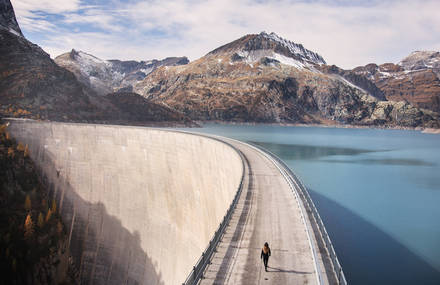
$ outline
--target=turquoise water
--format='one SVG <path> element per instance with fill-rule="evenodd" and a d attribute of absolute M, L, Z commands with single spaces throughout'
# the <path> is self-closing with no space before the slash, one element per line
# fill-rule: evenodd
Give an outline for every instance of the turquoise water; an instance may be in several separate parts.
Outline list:
<path fill-rule="evenodd" d="M 283 160 L 296 172 L 306 185 L 320 213 L 333 242 L 347 278 L 351 284 L 440 284 L 440 135 L 425 134 L 415 131 L 365 129 L 347 129 L 308 127 L 209 125 L 201 129 L 190 129 L 194 131 L 216 134 L 258 144 L 277 154 Z"/>

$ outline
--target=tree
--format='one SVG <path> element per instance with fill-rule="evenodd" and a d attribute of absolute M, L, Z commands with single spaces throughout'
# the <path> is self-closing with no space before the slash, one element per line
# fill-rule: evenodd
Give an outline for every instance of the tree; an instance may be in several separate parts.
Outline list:
<path fill-rule="evenodd" d="M 34 224 L 32 220 L 31 215 L 29 212 L 28 214 L 25 221 L 24 228 L 25 229 L 24 236 L 26 239 L 30 239 L 32 236 L 34 232 Z"/>
<path fill-rule="evenodd" d="M 31 200 L 29 194 L 27 194 L 25 200 L 24 208 L 28 211 L 32 210 L 31 209 Z"/>
<path fill-rule="evenodd" d="M 24 152 L 24 157 L 28 157 L 29 155 L 29 151 L 28 144 L 26 144 Z"/>
<path fill-rule="evenodd" d="M 14 157 L 15 155 L 14 148 L 10 147 L 8 149 L 8 157 Z"/>
<path fill-rule="evenodd" d="M 38 216 L 38 221 L 37 223 L 40 229 L 41 228 L 44 226 L 44 218 L 42 213 L 40 212 Z"/>
<path fill-rule="evenodd" d="M 55 213 L 57 209 L 57 207 L 55 199 L 52 200 L 52 204 L 51 208 L 53 213 Z"/>
<path fill-rule="evenodd" d="M 52 213 L 51 209 L 49 209 L 46 216 L 46 224 L 51 218 Z"/>
<path fill-rule="evenodd" d="M 62 235 L 61 234 L 63 230 L 63 226 L 61 222 L 62 221 L 58 221 L 57 226 L 57 231 L 58 235 Z"/>
<path fill-rule="evenodd" d="M 20 141 L 17 146 L 17 150 L 20 151 L 24 152 L 25 148 L 25 147 Z"/>

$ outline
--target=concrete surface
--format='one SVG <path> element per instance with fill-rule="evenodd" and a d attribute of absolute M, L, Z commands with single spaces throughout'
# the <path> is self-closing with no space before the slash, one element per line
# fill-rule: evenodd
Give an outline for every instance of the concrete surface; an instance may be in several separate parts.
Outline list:
<path fill-rule="evenodd" d="M 313 231 L 309 232 L 311 243 L 315 246 L 317 254 L 316 266 L 306 230 L 306 224 L 311 221 L 302 219 L 300 209 L 302 204 L 298 203 L 287 182 L 273 162 L 260 152 L 248 145 L 236 141 L 226 140 L 241 151 L 247 160 L 245 171 L 245 186 L 231 220 L 211 262 L 205 271 L 204 277 L 199 284 L 300 284 L 336 284 L 332 268 L 325 265 L 326 253 L 324 248 L 318 245 L 318 239 Z M 268 272 L 265 272 L 260 255 L 262 247 L 267 240 L 271 248 L 272 255 L 269 260 Z M 322 273 L 319 282 L 317 272 Z"/>
<path fill-rule="evenodd" d="M 46 177 L 49 191 L 56 199 L 69 236 L 69 247 L 79 269 L 82 284 L 181 284 L 205 248 L 224 215 L 236 192 L 242 176 L 242 162 L 238 154 L 226 144 L 199 136 L 138 127 L 53 123 L 18 120 L 11 120 L 8 130 L 18 141 L 29 145 L 30 154 Z M 302 233 L 290 237 L 291 229 L 279 229 L 295 209 L 290 201 L 279 213 L 275 220 L 267 216 L 272 207 L 281 207 L 280 201 L 288 198 L 271 194 L 267 194 L 268 207 L 261 206 L 262 193 L 256 191 L 251 197 L 263 211 L 249 214 L 249 228 L 260 223 L 260 227 L 245 235 L 246 245 L 254 248 L 241 248 L 253 257 L 240 256 L 235 266 L 241 270 L 250 270 L 249 275 L 254 275 L 258 268 L 258 248 L 266 238 L 273 246 L 273 257 L 270 262 L 275 267 L 306 272 L 300 276 L 305 280 L 312 279 L 311 266 L 296 259 L 289 261 L 291 254 L 298 256 L 307 255 Z M 282 186 L 268 184 L 274 172 L 266 173 L 268 166 L 256 161 L 254 172 L 260 176 L 254 184 L 275 189 Z M 284 225 L 300 229 L 300 225 L 295 221 Z M 239 276 L 234 274 L 229 280 L 239 280 Z M 290 245 L 302 245 L 294 248 Z"/>

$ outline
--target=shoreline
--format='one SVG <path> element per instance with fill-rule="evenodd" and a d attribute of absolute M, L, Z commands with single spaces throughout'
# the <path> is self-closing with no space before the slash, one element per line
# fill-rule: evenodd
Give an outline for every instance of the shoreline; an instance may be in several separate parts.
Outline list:
<path fill-rule="evenodd" d="M 202 128 L 207 124 L 253 126 L 261 125 L 274 126 L 297 127 L 316 127 L 327 128 L 350 129 L 365 129 L 388 130 L 402 130 L 417 131 L 426 134 L 440 134 L 440 129 L 419 127 L 386 126 L 377 126 L 355 125 L 333 124 L 314 124 L 292 123 L 275 122 L 271 123 L 259 122 L 235 122 L 231 121 L 209 120 L 207 121 L 195 120 L 191 122 L 166 121 L 158 122 L 140 122 L 112 121 L 62 121 L 38 120 L 26 118 L 12 118 L 4 117 L 0 119 L 1 120 L 13 119 L 20 120 L 28 120 L 46 122 L 73 123 L 93 124 L 104 125 L 136 126 L 141 127 L 164 128 Z"/>
<path fill-rule="evenodd" d="M 365 129 L 388 130 L 401 130 L 418 131 L 422 133 L 429 134 L 440 134 L 440 129 L 429 128 L 419 127 L 413 127 L 391 126 L 375 126 L 355 125 L 333 124 L 312 124 L 290 123 L 272 123 L 250 122 L 231 122 L 214 120 L 212 121 L 195 121 L 202 127 L 207 124 L 232 125 L 240 125 L 247 126 L 245 125 L 254 126 L 260 125 L 275 126 L 298 127 L 316 127 L 327 128 L 350 129 Z"/>

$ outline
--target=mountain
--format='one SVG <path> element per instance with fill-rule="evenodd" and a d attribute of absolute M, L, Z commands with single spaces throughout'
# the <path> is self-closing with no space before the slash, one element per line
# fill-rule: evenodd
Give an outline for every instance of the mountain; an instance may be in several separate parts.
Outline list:
<path fill-rule="evenodd" d="M 186 118 L 181 121 L 183 115 L 164 106 L 157 106 L 157 103 L 149 102 L 146 98 L 141 98 L 143 109 L 129 110 L 125 107 L 128 102 L 133 101 L 139 103 L 139 98 L 128 97 L 121 106 L 117 100 L 101 96 L 88 86 L 78 81 L 73 73 L 59 66 L 38 46 L 24 38 L 16 21 L 12 5 L 9 0 L 0 0 L 0 8 L 2 13 L 0 19 L 0 117 L 19 117 L 59 121 L 92 122 L 132 124 L 151 124 L 158 120 L 170 122 L 174 125 L 189 122 Z M 148 105 L 152 107 L 157 118 L 151 118 L 151 112 L 147 110 Z M 133 112 L 145 112 L 145 114 L 137 114 Z"/>
<path fill-rule="evenodd" d="M 158 68 L 134 86 L 134 91 L 155 102 L 162 102 L 196 120 L 212 120 L 246 122 L 343 124 L 385 126 L 416 127 L 416 126 L 439 127 L 438 113 L 420 110 L 405 102 L 384 101 L 384 94 L 365 76 L 356 73 L 325 65 L 325 60 L 318 54 L 306 49 L 301 45 L 284 39 L 273 33 L 269 34 L 264 32 L 259 34 L 250 34 L 216 49 L 201 58 L 186 65 Z"/>
<path fill-rule="evenodd" d="M 387 63 L 379 65 L 375 64 L 369 64 L 365 66 L 354 68 L 352 72 L 366 77 L 373 82 L 384 94 L 388 100 L 405 101 L 417 107 L 440 112 L 440 52 L 430 51 L 417 51 L 412 53 L 397 64 Z"/>
<path fill-rule="evenodd" d="M 118 118 L 120 122 L 130 122 L 130 124 L 142 124 L 142 122 L 150 122 L 156 126 L 166 126 L 169 124 L 162 122 L 180 122 L 188 126 L 199 126 L 191 121 L 188 117 L 161 104 L 155 103 L 147 100 L 139 94 L 126 92 L 118 92 L 116 93 L 112 93 L 105 95 L 105 98 L 118 107 L 119 109 L 123 111 L 122 115 Z"/>
<path fill-rule="evenodd" d="M 0 0 L 0 29 L 3 29 L 8 31 L 18 36 L 24 37 L 23 36 L 23 35 L 15 17 L 15 13 L 12 6 L 10 1 L 8 0 Z"/>
<path fill-rule="evenodd" d="M 0 33 L 0 111 L 3 116 L 17 116 L 56 120 L 65 120 L 96 119 L 103 115 L 106 106 L 111 112 L 111 107 L 98 104 L 99 98 L 90 90 L 78 82 L 73 74 L 55 64 L 41 48 L 18 35 L 2 29 Z"/>
<path fill-rule="evenodd" d="M 84 52 L 72 49 L 72 51 L 61 55 L 55 58 L 55 62 L 60 66 L 65 68 L 75 74 L 78 80 L 93 89 L 99 94 L 103 95 L 119 91 L 128 92 L 132 92 L 132 86 L 138 82 L 143 80 L 146 76 L 160 66 L 172 66 L 177 65 L 186 64 L 190 61 L 185 57 L 174 57 L 166 58 L 162 60 L 138 61 L 103 60 Z"/>

